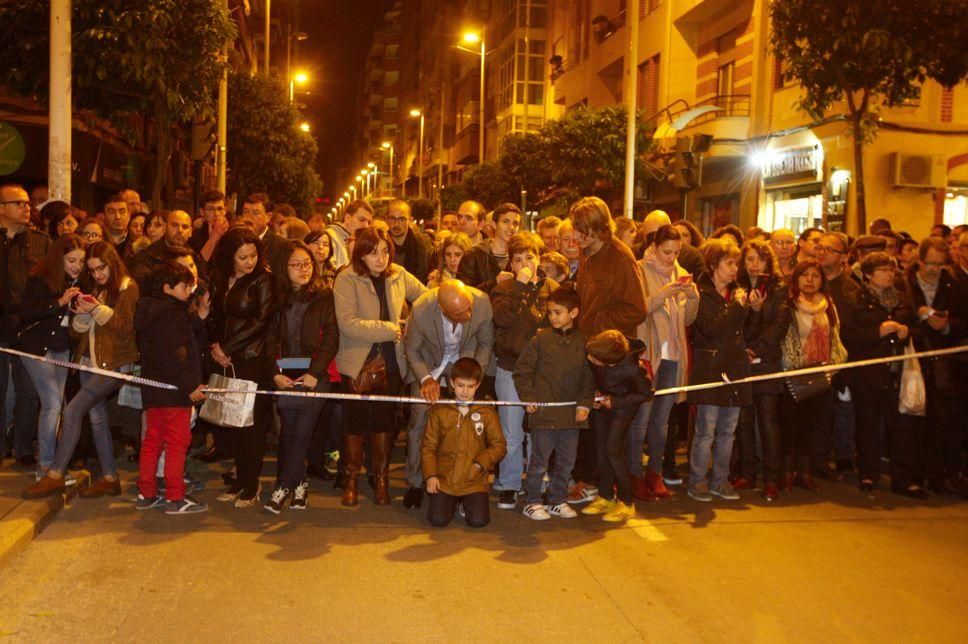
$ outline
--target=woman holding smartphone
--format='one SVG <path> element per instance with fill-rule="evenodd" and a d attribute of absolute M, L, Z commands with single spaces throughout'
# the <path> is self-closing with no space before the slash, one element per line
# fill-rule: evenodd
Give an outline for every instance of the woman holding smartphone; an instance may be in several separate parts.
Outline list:
<path fill-rule="evenodd" d="M 686 329 L 695 320 L 699 303 L 699 292 L 689 273 L 677 263 L 677 259 L 682 246 L 682 234 L 670 224 L 657 229 L 651 243 L 646 249 L 638 265 L 645 287 L 647 318 L 638 328 L 638 338 L 646 342 L 648 359 L 654 371 L 655 389 L 660 389 L 685 385 L 689 368 L 689 350 Z M 662 479 L 663 463 L 670 411 L 678 398 L 685 398 L 684 394 L 659 396 L 641 405 L 630 428 L 627 449 L 634 497 L 645 500 L 671 497 Z M 641 458 L 646 435 L 649 443 L 649 471 L 644 473 Z"/>

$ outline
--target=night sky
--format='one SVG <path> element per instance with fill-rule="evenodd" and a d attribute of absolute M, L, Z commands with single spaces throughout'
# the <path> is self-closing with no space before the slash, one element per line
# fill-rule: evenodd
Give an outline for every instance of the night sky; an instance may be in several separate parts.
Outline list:
<path fill-rule="evenodd" d="M 381 23 L 385 10 L 392 5 L 392 0 L 301 0 L 300 29 L 308 34 L 309 39 L 299 44 L 298 58 L 293 65 L 308 69 L 313 80 L 308 87 L 310 94 L 297 99 L 306 104 L 305 113 L 313 128 L 319 145 L 317 168 L 324 183 L 324 194 L 332 196 L 337 169 L 350 163 L 354 136 L 356 131 L 358 82 L 371 43 L 374 29 Z"/>

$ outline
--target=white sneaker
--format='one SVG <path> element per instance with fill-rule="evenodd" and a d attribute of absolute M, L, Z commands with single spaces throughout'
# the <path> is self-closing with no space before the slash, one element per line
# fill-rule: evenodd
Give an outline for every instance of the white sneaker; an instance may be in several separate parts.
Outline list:
<path fill-rule="evenodd" d="M 551 516 L 568 519 L 577 517 L 578 516 L 577 512 L 566 503 L 559 503 L 561 504 L 550 505 L 546 505 L 545 509 Z"/>
<path fill-rule="evenodd" d="M 522 514 L 527 517 L 533 520 L 540 521 L 549 520 L 551 516 L 542 504 L 527 504 L 523 509 Z"/>

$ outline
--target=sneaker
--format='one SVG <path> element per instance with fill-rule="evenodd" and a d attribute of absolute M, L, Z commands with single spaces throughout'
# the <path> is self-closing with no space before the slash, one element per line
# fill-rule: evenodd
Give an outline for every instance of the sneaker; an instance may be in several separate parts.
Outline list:
<path fill-rule="evenodd" d="M 765 500 L 769 502 L 773 501 L 777 499 L 779 495 L 779 490 L 776 485 L 771 483 L 766 485 L 764 491 L 764 496 Z"/>
<path fill-rule="evenodd" d="M 568 498 L 567 500 L 569 503 L 578 504 L 586 503 L 594 500 L 598 495 L 598 491 L 597 487 L 584 483 L 579 482 L 569 490 Z"/>
<path fill-rule="evenodd" d="M 567 503 L 558 503 L 560 504 L 546 505 L 545 508 L 548 514 L 555 517 L 567 519 L 574 518 L 578 516 L 577 512 Z"/>
<path fill-rule="evenodd" d="M 208 510 L 208 506 L 195 500 L 190 496 L 186 495 L 182 500 L 168 502 L 165 510 L 165 514 L 170 515 L 177 515 L 194 514 L 204 512 Z"/>
<path fill-rule="evenodd" d="M 627 505 L 620 501 L 615 503 L 614 507 L 602 517 L 603 521 L 608 522 L 623 522 L 635 516 L 635 508 L 634 503 L 628 504 Z"/>
<path fill-rule="evenodd" d="M 77 480 L 76 476 L 70 473 L 65 473 L 63 478 L 65 486 L 74 486 L 77 484 Z"/>
<path fill-rule="evenodd" d="M 289 496 L 290 492 L 289 488 L 276 487 L 272 492 L 269 498 L 263 507 L 267 511 L 277 515 L 281 513 L 286 500 Z"/>
<path fill-rule="evenodd" d="M 704 482 L 690 485 L 687 490 L 687 495 L 699 502 L 712 502 L 712 496 L 708 484 Z"/>
<path fill-rule="evenodd" d="M 544 506 L 539 504 L 526 504 L 522 510 L 522 514 L 530 519 L 538 521 L 542 521 L 551 519 L 551 516 Z"/>
<path fill-rule="evenodd" d="M 459 501 L 457 507 L 457 514 L 462 518 L 466 517 L 466 512 L 465 507 L 463 501 Z"/>
<path fill-rule="evenodd" d="M 735 491 L 732 486 L 727 480 L 721 483 L 714 485 L 709 488 L 709 492 L 725 500 L 739 500 L 740 496 Z"/>
<path fill-rule="evenodd" d="M 194 479 L 186 474 L 183 478 L 185 486 L 186 494 L 195 494 L 204 490 L 205 486 L 204 482 L 198 479 Z"/>
<path fill-rule="evenodd" d="M 750 479 L 741 476 L 732 481 L 732 486 L 734 490 L 750 490 L 755 489 L 756 485 L 755 479 Z"/>
<path fill-rule="evenodd" d="M 237 501 L 242 491 L 241 487 L 230 487 L 227 491 L 217 497 L 215 501 L 228 503 Z"/>
<path fill-rule="evenodd" d="M 668 486 L 677 486 L 682 485 L 684 481 L 679 475 L 674 472 L 664 473 L 662 475 L 663 482 Z"/>
<path fill-rule="evenodd" d="M 135 502 L 135 508 L 138 510 L 146 510 L 163 506 L 166 502 L 164 497 L 157 495 L 150 497 L 145 497 L 139 493 Z"/>
<path fill-rule="evenodd" d="M 615 501 L 602 497 L 598 497 L 582 510 L 581 509 L 581 514 L 586 515 L 596 515 L 608 513 L 615 507 Z"/>
<path fill-rule="evenodd" d="M 259 504 L 262 488 L 261 483 L 260 483 L 254 496 L 250 498 L 244 498 L 240 493 L 234 504 L 236 508 L 245 508 L 254 507 Z"/>
<path fill-rule="evenodd" d="M 497 506 L 500 509 L 512 510 L 516 508 L 517 500 L 517 490 L 502 490 L 499 495 Z"/>
<path fill-rule="evenodd" d="M 290 510 L 305 510 L 307 507 L 308 492 L 310 483 L 308 479 L 303 479 L 295 488 L 293 492 L 293 498 L 291 501 L 289 506 Z"/>
<path fill-rule="evenodd" d="M 339 451 L 326 452 L 323 468 L 328 472 L 333 475 L 337 474 L 338 462 L 340 456 Z"/>

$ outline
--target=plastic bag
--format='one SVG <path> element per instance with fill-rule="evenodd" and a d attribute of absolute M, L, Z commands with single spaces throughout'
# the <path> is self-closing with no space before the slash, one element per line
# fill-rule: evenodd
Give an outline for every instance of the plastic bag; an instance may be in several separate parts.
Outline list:
<path fill-rule="evenodd" d="M 926 412 L 926 390 L 923 375 L 917 358 L 906 358 L 903 362 L 900 385 L 899 398 L 899 413 L 914 416 L 924 416 Z M 906 356 L 915 353 L 913 344 L 910 340 L 904 350 Z"/>

